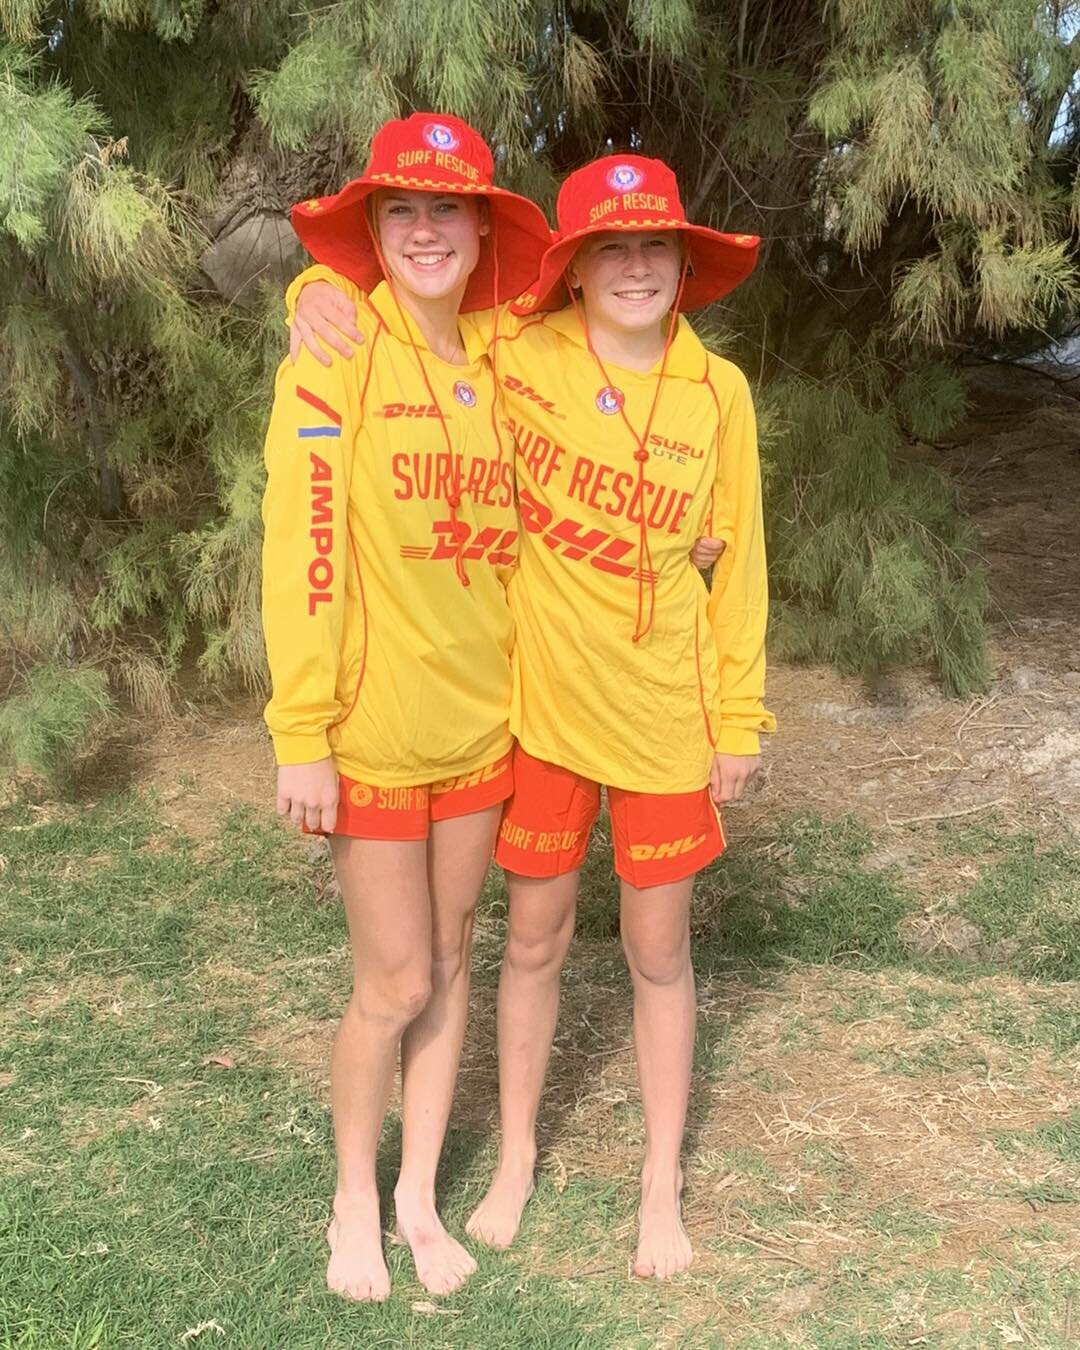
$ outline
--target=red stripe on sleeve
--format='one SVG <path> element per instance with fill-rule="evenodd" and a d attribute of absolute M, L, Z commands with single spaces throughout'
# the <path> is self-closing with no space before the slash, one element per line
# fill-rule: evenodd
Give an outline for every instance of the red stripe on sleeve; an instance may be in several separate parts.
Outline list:
<path fill-rule="evenodd" d="M 321 399 L 303 387 L 297 384 L 296 389 L 297 396 L 326 416 L 336 425 L 340 427 L 342 423 L 342 417 Z"/>

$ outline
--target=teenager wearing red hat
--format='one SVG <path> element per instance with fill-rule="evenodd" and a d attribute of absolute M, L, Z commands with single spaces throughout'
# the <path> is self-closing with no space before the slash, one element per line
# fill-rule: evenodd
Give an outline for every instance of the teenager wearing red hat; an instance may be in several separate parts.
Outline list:
<path fill-rule="evenodd" d="M 692 1251 L 681 1219 L 681 1145 L 688 1097 L 695 1016 L 688 915 L 694 875 L 725 846 L 715 804 L 737 799 L 758 767 L 758 734 L 775 726 L 762 702 L 767 595 L 755 427 L 749 388 L 736 366 L 706 351 L 680 313 L 720 299 L 751 273 L 759 240 L 687 224 L 672 172 L 661 162 L 631 155 L 606 157 L 568 177 L 558 197 L 559 237 L 546 254 L 536 283 L 514 308 L 526 317 L 494 339 L 501 391 L 514 431 L 523 548 L 509 592 L 516 625 L 514 703 L 515 789 L 505 811 L 496 856 L 507 870 L 511 894 L 509 934 L 499 991 L 501 1146 L 497 1177 L 469 1224 L 471 1234 L 498 1247 L 511 1242 L 532 1187 L 537 1112 L 557 1015 L 560 971 L 573 929 L 579 870 L 605 785 L 621 888 L 621 928 L 634 988 L 634 1027 L 646 1129 L 636 1273 L 665 1277 L 689 1266 Z M 703 533 L 728 543 L 709 593 L 687 559 L 687 543 Z M 326 331 L 314 304 L 306 321 Z"/>
<path fill-rule="evenodd" d="M 273 692 L 266 714 L 278 762 L 278 808 L 307 830 L 328 834 L 353 946 L 354 990 L 335 1038 L 331 1076 L 338 1179 L 330 1228 L 329 1287 L 356 1300 L 382 1300 L 389 1294 L 375 1172 L 376 1150 L 400 1047 L 402 1070 L 402 1159 L 394 1197 L 398 1232 L 411 1248 L 421 1282 L 432 1292 L 449 1293 L 475 1269 L 474 1259 L 445 1229 L 435 1209 L 434 1183 L 459 1060 L 468 999 L 468 953 L 474 907 L 492 852 L 502 804 L 510 790 L 511 617 L 504 592 L 518 549 L 512 470 L 502 446 L 487 346 L 461 314 L 503 302 L 534 278 L 550 232 L 534 204 L 492 185 L 492 155 L 477 133 L 456 118 L 418 115 L 386 124 L 375 137 L 367 171 L 337 194 L 295 208 L 294 227 L 311 252 L 366 292 L 356 319 L 364 356 L 324 364 L 307 355 L 280 367 L 267 443 L 263 615 Z"/>

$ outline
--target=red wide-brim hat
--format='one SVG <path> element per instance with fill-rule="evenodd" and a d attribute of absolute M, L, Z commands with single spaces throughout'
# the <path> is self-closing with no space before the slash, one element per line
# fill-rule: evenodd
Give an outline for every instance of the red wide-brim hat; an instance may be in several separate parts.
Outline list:
<path fill-rule="evenodd" d="M 687 222 L 673 171 L 661 161 L 636 155 L 616 155 L 598 159 L 569 175 L 560 189 L 557 202 L 558 236 L 542 257 L 537 282 L 518 298 L 513 307 L 518 314 L 561 308 L 570 301 L 563 274 L 582 241 L 591 235 L 609 231 L 646 232 L 679 231 L 688 245 L 688 267 L 679 308 L 697 310 L 727 295 L 749 276 L 757 263 L 760 237 L 749 234 L 728 234 Z"/>
<path fill-rule="evenodd" d="M 463 312 L 484 309 L 518 296 L 534 282 L 552 236 L 544 216 L 534 202 L 493 184 L 493 157 L 483 138 L 464 121 L 445 114 L 415 113 L 405 119 L 386 122 L 373 138 L 369 162 L 364 174 L 331 196 L 308 200 L 293 207 L 291 217 L 296 234 L 313 258 L 348 277 L 366 292 L 385 279 L 367 211 L 367 199 L 377 190 L 386 188 L 481 197 L 489 203 L 492 230 L 481 238 L 479 261 L 468 282 L 461 307 Z"/>

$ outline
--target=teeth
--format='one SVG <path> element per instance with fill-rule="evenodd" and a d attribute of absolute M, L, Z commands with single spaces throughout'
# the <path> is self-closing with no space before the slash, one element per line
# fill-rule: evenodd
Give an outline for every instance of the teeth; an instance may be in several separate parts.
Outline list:
<path fill-rule="evenodd" d="M 628 300 L 635 300 L 652 298 L 657 292 L 653 290 L 638 290 L 636 291 L 625 291 L 617 293 L 619 297 Z"/>
<path fill-rule="evenodd" d="M 449 256 L 448 252 L 441 254 L 415 255 L 411 255 L 410 260 L 415 264 L 423 266 L 431 266 L 439 264 Z"/>

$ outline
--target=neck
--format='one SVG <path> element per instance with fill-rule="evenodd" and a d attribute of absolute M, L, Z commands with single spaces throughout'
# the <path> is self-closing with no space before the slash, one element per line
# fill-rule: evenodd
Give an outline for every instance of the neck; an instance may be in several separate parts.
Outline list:
<path fill-rule="evenodd" d="M 589 336 L 593 348 L 602 361 L 609 362 L 635 371 L 648 372 L 662 359 L 667 335 L 668 318 L 655 325 L 643 330 L 628 330 L 593 321 L 586 311 Z"/>
<path fill-rule="evenodd" d="M 465 364 L 465 352 L 458 326 L 459 312 L 465 286 L 437 299 L 420 298 L 403 287 L 394 286 L 395 293 L 403 309 L 416 324 L 431 352 L 441 359 L 453 364 Z"/>

